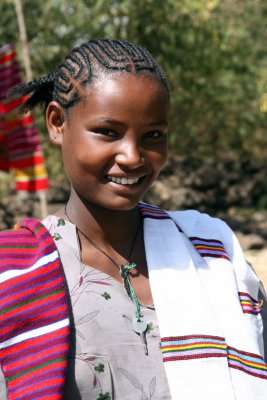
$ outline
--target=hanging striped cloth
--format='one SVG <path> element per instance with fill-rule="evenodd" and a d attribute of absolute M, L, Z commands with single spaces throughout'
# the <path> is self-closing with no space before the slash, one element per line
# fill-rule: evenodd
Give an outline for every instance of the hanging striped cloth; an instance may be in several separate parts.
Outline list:
<path fill-rule="evenodd" d="M 18 114 L 17 108 L 25 102 L 26 97 L 18 100 L 7 100 L 6 97 L 9 90 L 14 86 L 22 82 L 20 68 L 19 64 L 16 58 L 15 46 L 10 43 L 0 48 L 0 169 L 7 172 L 14 168 L 15 172 L 16 187 L 18 191 L 36 192 L 47 190 L 49 185 L 44 159 L 43 153 L 38 132 L 35 125 L 34 117 L 29 113 L 25 115 Z"/>
<path fill-rule="evenodd" d="M 69 306 L 64 274 L 57 250 L 53 240 L 46 228 L 37 219 L 27 218 L 15 230 L 1 231 L 0 236 L 0 362 L 6 380 L 9 400 L 23 399 L 28 400 L 32 399 L 36 400 L 41 399 L 58 400 L 62 398 L 66 372 L 69 343 Z"/>

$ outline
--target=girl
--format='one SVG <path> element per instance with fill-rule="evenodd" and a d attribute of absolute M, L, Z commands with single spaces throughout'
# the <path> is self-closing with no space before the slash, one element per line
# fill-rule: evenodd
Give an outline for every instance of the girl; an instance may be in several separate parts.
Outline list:
<path fill-rule="evenodd" d="M 58 287 L 47 296 L 43 306 L 49 315 L 41 318 L 42 308 L 33 309 L 31 320 L 39 323 L 26 330 L 31 334 L 25 338 L 18 322 L 6 341 L 0 341 L 5 354 L 1 359 L 7 388 L 3 385 L 3 398 L 18 399 L 60 398 L 69 399 L 99 400 L 104 399 L 173 399 L 262 400 L 267 398 L 267 366 L 264 361 L 262 317 L 260 313 L 259 280 L 245 261 L 235 235 L 222 221 L 194 211 L 168 212 L 140 202 L 166 162 L 170 97 L 165 74 L 148 51 L 132 43 L 113 40 L 92 40 L 74 49 L 56 71 L 45 77 L 13 89 L 12 96 L 32 95 L 23 106 L 24 111 L 44 102 L 46 107 L 46 121 L 51 141 L 61 147 L 65 169 L 71 184 L 70 198 L 65 207 L 43 221 L 43 225 L 35 220 L 26 221 L 17 230 L 5 235 L 5 240 L 34 240 L 34 271 L 49 265 L 50 277 L 56 275 Z M 37 271 L 33 279 L 29 303 L 34 305 L 44 287 L 56 284 L 45 274 L 39 283 Z M 59 286 L 63 291 L 61 278 L 66 279 L 67 296 L 51 301 Z M 44 362 L 55 347 L 61 359 Z M 25 277 L 33 267 L 32 259 L 25 263 Z M 59 339 L 68 357 L 68 367 L 62 364 L 63 352 Z M 14 345 L 20 346 L 15 355 L 22 361 L 14 366 Z M 53 253 L 55 259 L 44 262 L 44 257 Z M 69 342 L 67 327 L 70 316 L 71 338 Z M 47 371 L 48 362 L 55 369 Z M 10 278 L 5 285 L 13 285 Z M 70 309 L 65 310 L 69 299 Z"/>

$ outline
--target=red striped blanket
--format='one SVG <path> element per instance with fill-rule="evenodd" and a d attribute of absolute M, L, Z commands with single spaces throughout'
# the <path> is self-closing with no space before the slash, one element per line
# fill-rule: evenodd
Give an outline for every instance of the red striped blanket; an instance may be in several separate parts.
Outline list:
<path fill-rule="evenodd" d="M 14 86 L 22 82 L 21 74 L 19 64 L 16 58 L 15 45 L 8 44 L 0 48 L 0 170 L 7 171 L 15 169 L 16 190 L 23 191 L 34 192 L 48 189 L 49 184 L 39 134 L 36 128 L 33 115 L 29 114 L 25 116 L 18 113 L 17 109 L 25 100 L 25 98 L 10 101 L 6 99 L 8 91 Z"/>
<path fill-rule="evenodd" d="M 7 384 L 9 400 L 26 399 L 42 399 L 57 400 L 62 398 L 66 370 L 69 345 L 69 315 L 68 298 L 62 266 L 54 241 L 44 226 L 36 219 L 28 218 L 18 225 L 15 230 L 3 231 L 0 234 L 0 362 Z"/>

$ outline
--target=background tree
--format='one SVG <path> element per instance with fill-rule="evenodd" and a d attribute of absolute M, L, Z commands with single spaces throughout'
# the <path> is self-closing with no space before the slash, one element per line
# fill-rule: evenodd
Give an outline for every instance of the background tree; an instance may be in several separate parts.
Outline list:
<path fill-rule="evenodd" d="M 266 123 L 267 101 L 267 28 L 266 24 L 267 4 L 265 0 L 138 0 L 134 1 L 128 0 L 53 0 L 40 1 L 22 0 L 30 48 L 31 60 L 34 76 L 43 75 L 58 65 L 73 46 L 94 37 L 107 37 L 133 40 L 148 48 L 164 66 L 168 74 L 172 90 L 171 147 L 176 153 L 185 153 L 197 156 L 215 155 L 223 157 L 227 151 L 238 155 L 246 153 L 255 158 L 267 158 L 267 128 Z M 0 4 L 0 44 L 11 42 L 18 42 L 18 29 L 13 0 L 2 0 Z M 53 162 L 50 166 L 53 174 L 57 174 L 61 167 Z"/>

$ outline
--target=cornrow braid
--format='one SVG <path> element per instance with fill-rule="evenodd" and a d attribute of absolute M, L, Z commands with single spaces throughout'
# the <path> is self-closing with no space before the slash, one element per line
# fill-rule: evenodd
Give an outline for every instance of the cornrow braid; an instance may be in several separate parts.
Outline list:
<path fill-rule="evenodd" d="M 22 107 L 22 112 L 33 108 L 38 104 L 43 103 L 47 106 L 50 101 L 55 100 L 66 110 L 68 110 L 80 101 L 84 94 L 84 88 L 89 85 L 100 76 L 115 73 L 147 74 L 157 79 L 169 95 L 169 90 L 166 77 L 160 66 L 149 52 L 145 49 L 133 43 L 127 41 L 106 39 L 93 39 L 73 49 L 60 66 L 53 72 L 47 76 L 32 81 L 27 84 L 19 85 L 11 90 L 9 97 L 21 97 L 27 95 L 32 94 Z"/>
<path fill-rule="evenodd" d="M 14 87 L 9 91 L 8 96 L 11 99 L 25 96 L 29 94 L 34 93 L 32 95 L 20 108 L 21 112 L 26 112 L 34 108 L 36 104 L 43 103 L 47 104 L 53 100 L 54 83 L 57 72 L 55 71 L 48 75 L 40 78 L 35 79 L 26 84 L 21 84 Z"/>

